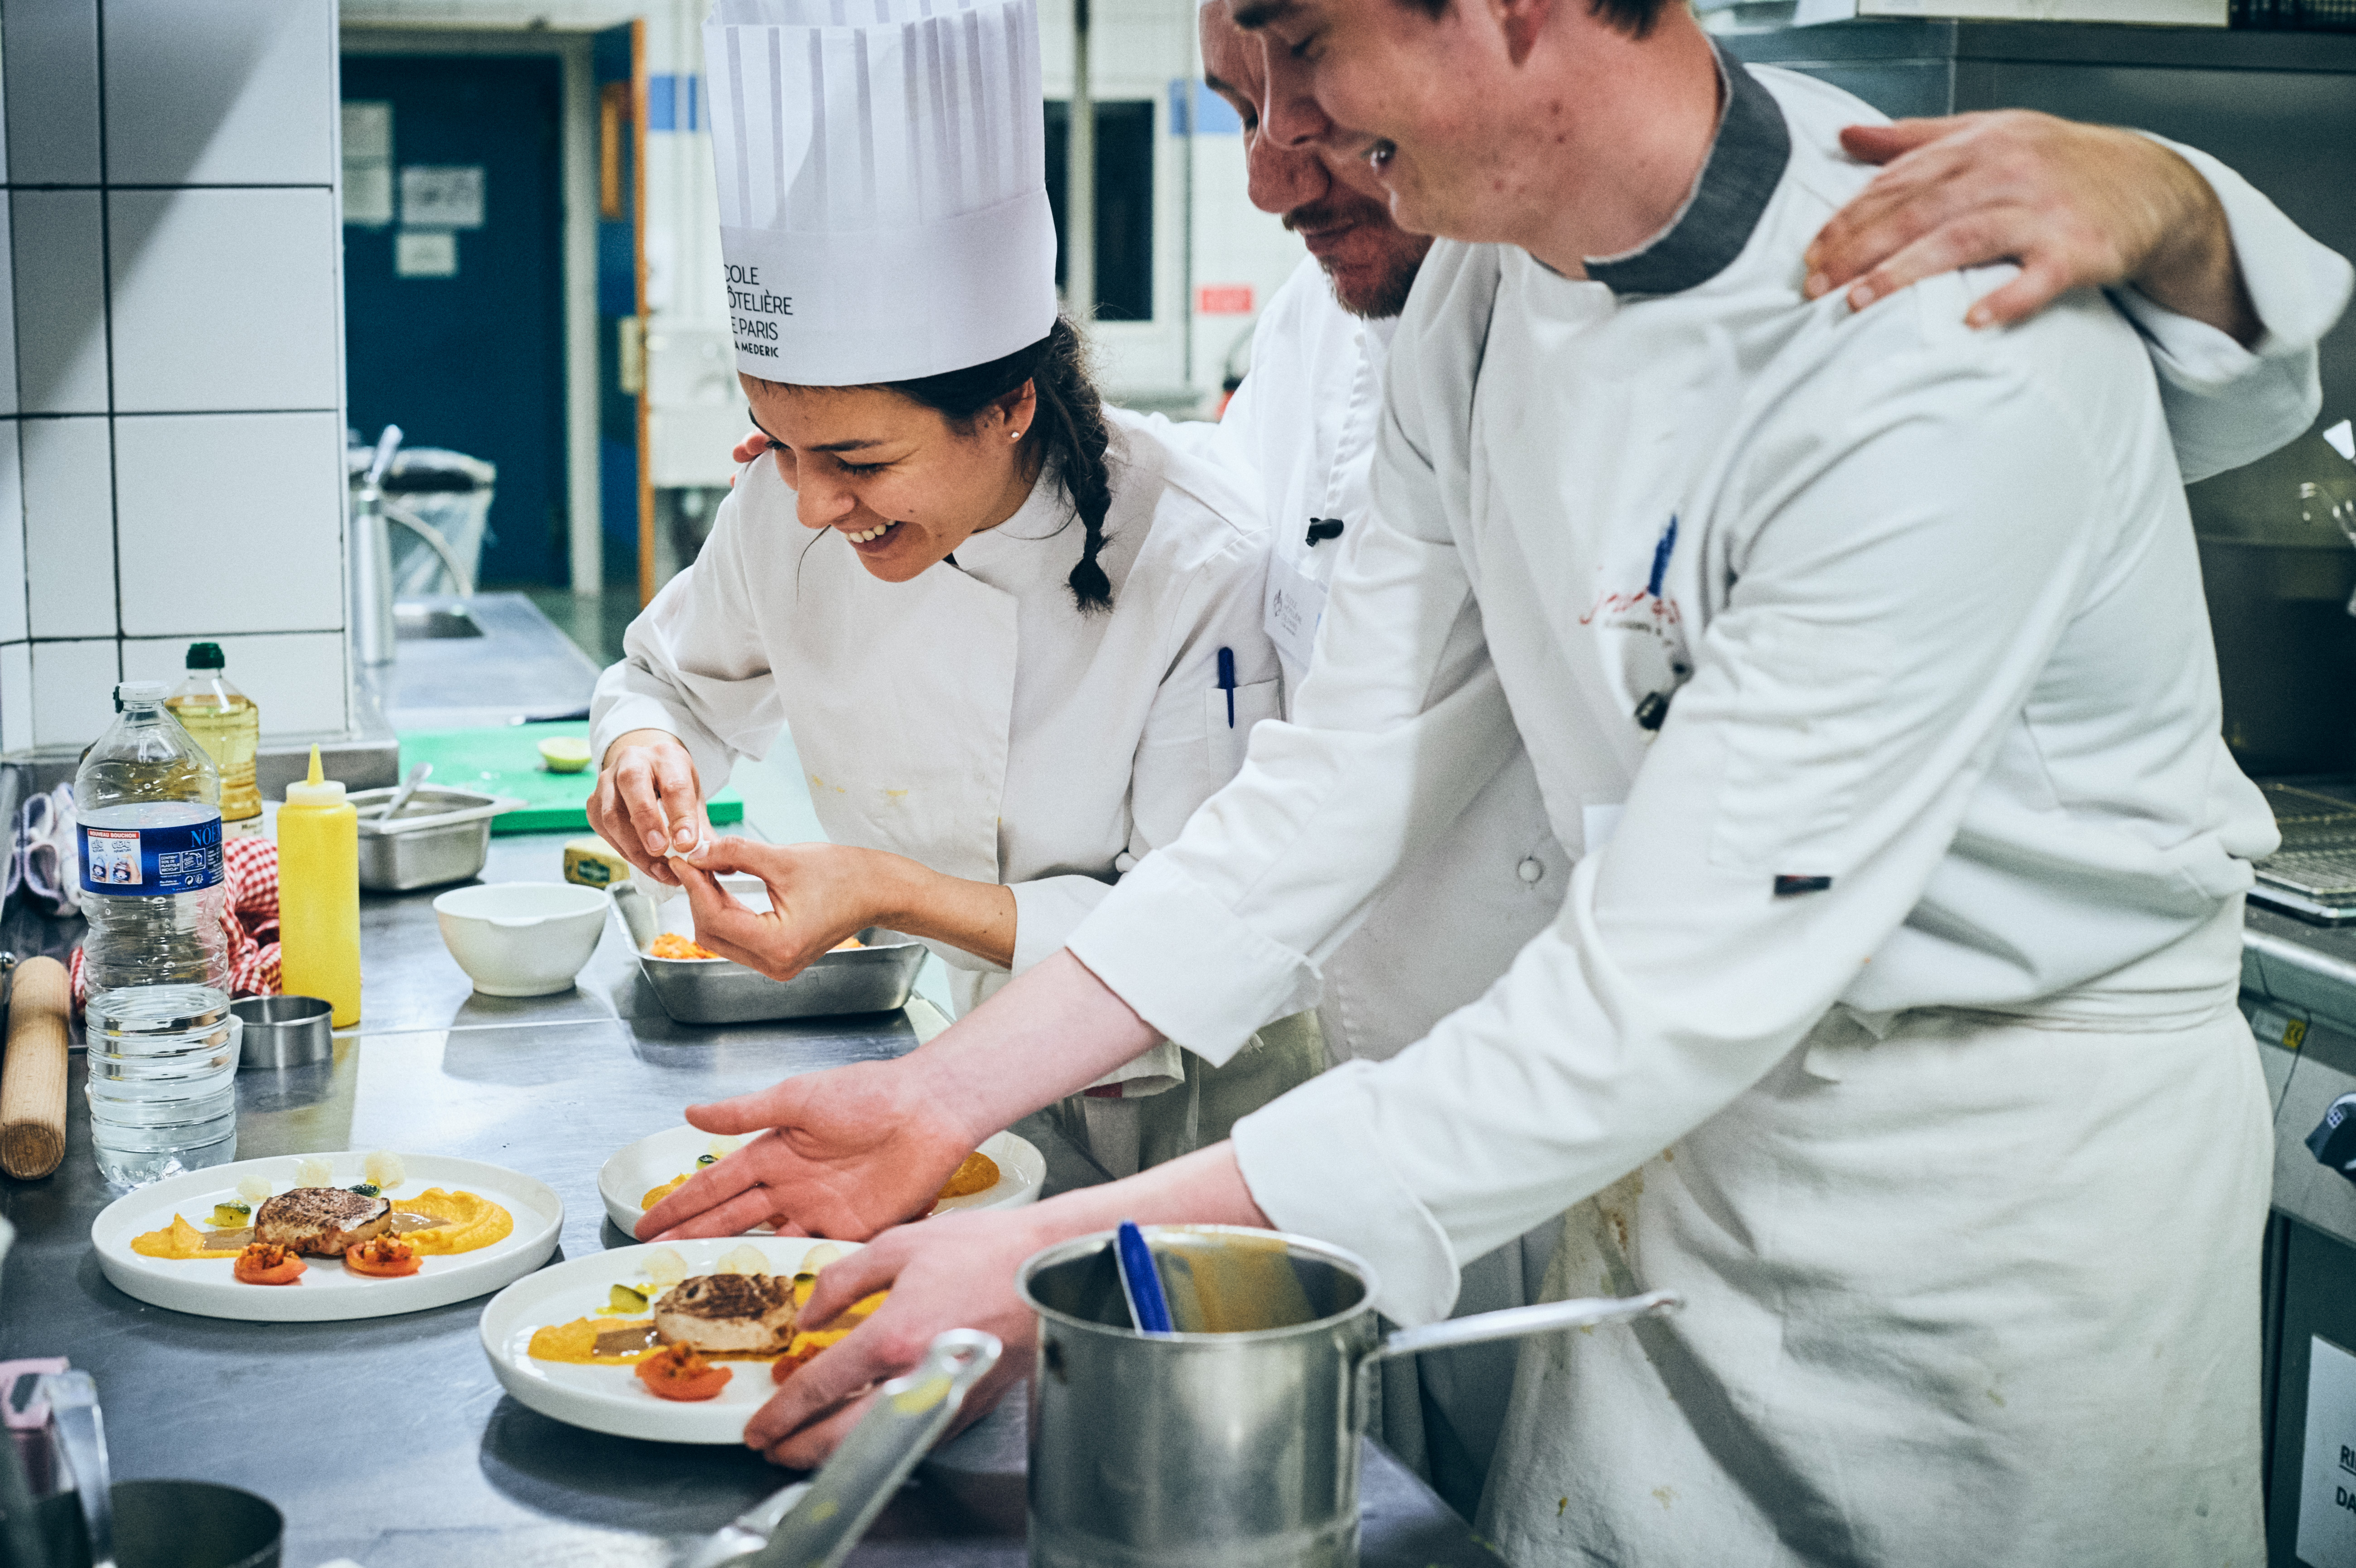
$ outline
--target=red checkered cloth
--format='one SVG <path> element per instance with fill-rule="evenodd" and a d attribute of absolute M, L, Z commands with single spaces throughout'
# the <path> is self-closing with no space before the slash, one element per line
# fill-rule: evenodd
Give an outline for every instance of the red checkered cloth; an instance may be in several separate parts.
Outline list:
<path fill-rule="evenodd" d="M 228 944 L 231 994 L 236 997 L 278 994 L 281 987 L 277 847 L 274 840 L 258 836 L 243 836 L 224 840 L 224 885 L 229 894 L 221 920 Z M 74 1006 L 78 1015 L 86 1001 L 83 951 L 78 947 L 71 955 L 70 970 Z"/>

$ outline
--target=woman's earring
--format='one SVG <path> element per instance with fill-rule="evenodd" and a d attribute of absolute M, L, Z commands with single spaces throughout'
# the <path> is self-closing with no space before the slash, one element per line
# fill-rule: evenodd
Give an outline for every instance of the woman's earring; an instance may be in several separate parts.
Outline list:
<path fill-rule="evenodd" d="M 1010 439 L 1018 442 L 1023 437 L 1024 432 L 1020 430 L 1010 431 Z"/>

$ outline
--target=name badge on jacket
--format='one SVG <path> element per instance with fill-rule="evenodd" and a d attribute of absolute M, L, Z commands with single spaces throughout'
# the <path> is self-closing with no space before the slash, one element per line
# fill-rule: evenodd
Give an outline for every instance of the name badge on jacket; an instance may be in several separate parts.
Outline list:
<path fill-rule="evenodd" d="M 1280 552 L 1269 562 L 1264 597 L 1264 630 L 1284 658 L 1303 670 L 1311 666 L 1314 636 L 1327 600 L 1327 585 L 1302 573 L 1295 559 Z"/>

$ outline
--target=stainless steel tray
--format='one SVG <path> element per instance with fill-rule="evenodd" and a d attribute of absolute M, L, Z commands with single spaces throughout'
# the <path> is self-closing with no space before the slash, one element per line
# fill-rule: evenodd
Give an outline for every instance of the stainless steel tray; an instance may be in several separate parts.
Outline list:
<path fill-rule="evenodd" d="M 2251 899 L 2314 923 L 2338 926 L 2356 922 L 2356 803 L 2282 782 L 2263 782 L 2259 786 L 2274 815 L 2282 840 L 2277 853 L 2255 863 Z"/>
<path fill-rule="evenodd" d="M 492 817 L 525 804 L 522 800 L 449 787 L 420 787 L 406 804 L 399 819 L 388 822 L 381 814 L 397 789 L 390 787 L 354 792 L 348 797 L 360 813 L 358 836 L 359 886 L 375 891 L 402 891 L 471 879 L 486 865 Z"/>
<path fill-rule="evenodd" d="M 790 981 L 779 982 L 733 961 L 714 959 L 667 959 L 650 955 L 646 950 L 663 931 L 661 913 L 652 900 L 630 883 L 615 885 L 611 893 L 637 952 L 641 970 L 669 1017 L 679 1022 L 697 1024 L 740 1023 L 896 1010 L 906 1005 L 927 950 L 923 944 L 879 927 L 859 933 L 863 947 L 823 955 Z M 742 898 L 748 892 L 730 878 L 724 879 Z"/>

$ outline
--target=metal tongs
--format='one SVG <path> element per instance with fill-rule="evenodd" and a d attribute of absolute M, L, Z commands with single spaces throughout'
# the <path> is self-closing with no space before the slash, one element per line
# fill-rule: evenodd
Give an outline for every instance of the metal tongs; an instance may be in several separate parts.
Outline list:
<path fill-rule="evenodd" d="M 1003 1347 L 994 1336 L 973 1329 L 956 1329 L 934 1339 L 925 1359 L 907 1373 L 883 1384 L 871 1408 L 825 1465 L 808 1481 L 787 1487 L 720 1530 L 686 1561 L 682 1568 L 719 1568 L 739 1563 L 747 1568 L 838 1568 L 932 1444 L 948 1429 L 971 1388 L 998 1362 Z"/>

